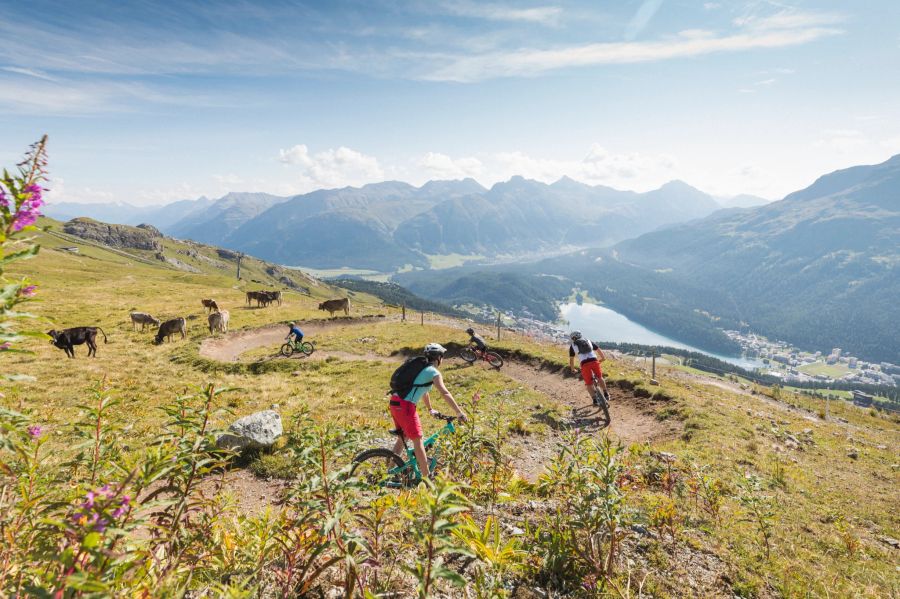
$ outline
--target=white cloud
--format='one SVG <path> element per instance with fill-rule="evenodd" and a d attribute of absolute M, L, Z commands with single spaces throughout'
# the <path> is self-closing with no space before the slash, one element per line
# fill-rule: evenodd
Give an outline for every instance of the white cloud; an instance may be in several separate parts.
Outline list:
<path fill-rule="evenodd" d="M 626 40 L 634 40 L 646 27 L 658 11 L 664 0 L 644 0 L 634 15 L 626 28 L 624 36 Z"/>
<path fill-rule="evenodd" d="M 713 10 L 717 9 L 721 7 L 721 4 L 718 2 L 706 2 L 702 5 L 705 10 Z"/>
<path fill-rule="evenodd" d="M 26 76 L 44 80 L 47 81 L 56 81 L 56 79 L 42 72 L 30 69 L 12 66 L 5 67 L 0 67 L 0 69 L 7 72 Z"/>
<path fill-rule="evenodd" d="M 774 84 L 777 80 L 774 78 L 768 78 L 770 79 L 761 80 L 754 83 L 754 85 L 759 86 L 770 86 Z"/>
<path fill-rule="evenodd" d="M 830 129 L 823 131 L 820 139 L 814 143 L 815 147 L 830 150 L 840 154 L 856 152 L 869 144 L 869 140 L 860 131 L 851 129 Z"/>
<path fill-rule="evenodd" d="M 483 168 L 481 161 L 474 157 L 467 157 L 454 159 L 445 154 L 434 152 L 428 152 L 417 161 L 417 165 L 422 169 L 429 179 L 445 180 L 450 179 L 461 179 L 469 177 L 477 178 L 481 175 Z"/>
<path fill-rule="evenodd" d="M 312 155 L 305 144 L 299 144 L 288 149 L 279 151 L 279 160 L 283 163 L 300 167 L 300 186 L 313 188 L 330 187 L 357 186 L 384 180 L 384 173 L 376 158 L 342 146 L 335 149 L 329 149 Z"/>
<path fill-rule="evenodd" d="M 555 6 L 542 6 L 527 8 L 521 8 L 503 4 L 462 1 L 444 3 L 444 8 L 451 14 L 459 16 L 501 21 L 516 21 L 555 25 L 562 13 L 562 9 Z"/>
<path fill-rule="evenodd" d="M 564 68 L 659 61 L 700 56 L 708 54 L 793 46 L 807 43 L 843 32 L 831 26 L 843 17 L 831 14 L 782 12 L 766 17 L 747 17 L 737 20 L 738 30 L 728 34 L 715 34 L 700 30 L 687 30 L 680 35 L 655 41 L 596 43 L 547 49 L 522 48 L 510 51 L 499 51 L 451 58 L 448 63 L 426 75 L 425 80 L 472 82 L 494 77 L 533 76 Z"/>

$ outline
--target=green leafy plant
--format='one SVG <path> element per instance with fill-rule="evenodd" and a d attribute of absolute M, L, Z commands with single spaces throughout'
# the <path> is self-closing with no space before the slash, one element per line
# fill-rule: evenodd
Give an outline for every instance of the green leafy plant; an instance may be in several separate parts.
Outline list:
<path fill-rule="evenodd" d="M 22 320 L 36 318 L 32 314 L 19 310 L 18 306 L 34 300 L 37 286 L 25 278 L 14 281 L 5 276 L 5 270 L 14 262 L 35 257 L 40 248 L 28 234 L 35 229 L 34 225 L 44 202 L 42 196 L 44 190 L 41 185 L 46 179 L 47 152 L 47 135 L 40 140 L 31 146 L 23 161 L 17 164 L 17 174 L 10 174 L 5 168 L 0 179 L 0 358 L 6 353 L 29 353 L 20 344 L 29 337 L 47 339 L 46 335 L 36 331 L 24 329 L 19 325 Z M 10 374 L 4 368 L 0 368 L 0 378 L 8 381 L 29 380 L 31 376 Z"/>

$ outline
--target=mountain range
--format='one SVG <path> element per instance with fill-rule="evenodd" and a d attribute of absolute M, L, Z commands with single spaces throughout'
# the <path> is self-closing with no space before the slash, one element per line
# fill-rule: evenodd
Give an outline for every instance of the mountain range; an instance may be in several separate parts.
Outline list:
<path fill-rule="evenodd" d="M 550 185 L 516 176 L 487 190 L 472 179 L 449 181 L 431 181 L 419 187 L 395 181 L 339 189 L 321 190 L 288 198 L 261 193 L 231 193 L 217 200 L 184 201 L 158 208 L 142 208 L 121 204 L 86 204 L 58 203 L 47 207 L 49 215 L 63 220 L 81 216 L 122 224 L 150 223 L 168 235 L 222 246 L 283 264 L 322 268 L 349 266 L 391 272 L 406 266 L 428 267 L 428 256 L 454 254 L 515 258 L 553 254 L 569 249 L 605 246 L 662 227 L 706 216 L 722 207 L 713 197 L 677 180 L 645 194 L 587 185 L 565 177 Z"/>
<path fill-rule="evenodd" d="M 700 219 L 649 232 L 606 249 L 588 249 L 532 263 L 490 268 L 473 266 L 439 273 L 411 272 L 396 276 L 396 280 L 418 294 L 463 303 L 496 301 L 498 294 L 491 281 L 511 282 L 500 274 L 519 276 L 518 286 L 528 287 L 550 274 L 567 282 L 561 294 L 557 284 L 544 286 L 530 299 L 543 305 L 531 312 L 547 312 L 574 287 L 583 289 L 616 310 L 657 331 L 708 350 L 726 352 L 732 346 L 719 328 L 745 328 L 807 348 L 829 351 L 836 346 L 868 360 L 900 362 L 900 345 L 896 324 L 900 319 L 900 154 L 879 165 L 854 167 L 825 175 L 806 188 L 773 203 L 749 209 L 726 209 Z M 500 306 L 518 310 L 521 304 Z M 458 298 L 452 295 L 463 288 Z"/>

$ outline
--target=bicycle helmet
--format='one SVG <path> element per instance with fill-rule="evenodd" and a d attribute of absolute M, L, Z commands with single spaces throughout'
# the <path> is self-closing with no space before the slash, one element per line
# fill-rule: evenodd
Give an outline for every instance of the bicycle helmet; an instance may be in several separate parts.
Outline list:
<path fill-rule="evenodd" d="M 576 330 L 577 331 L 573 331 L 570 333 L 570 337 L 574 342 L 582 337 L 582 333 L 581 332 Z"/>
<path fill-rule="evenodd" d="M 474 335 L 474 331 L 473 328 L 468 328 L 467 330 L 466 328 L 466 333 L 470 335 Z"/>
<path fill-rule="evenodd" d="M 441 357 L 447 350 L 441 345 L 437 343 L 430 343 L 424 347 L 424 352 L 425 356 L 430 358 L 437 357 Z"/>
<path fill-rule="evenodd" d="M 292 327 L 296 326 L 296 323 L 292 321 L 288 323 L 288 326 Z"/>

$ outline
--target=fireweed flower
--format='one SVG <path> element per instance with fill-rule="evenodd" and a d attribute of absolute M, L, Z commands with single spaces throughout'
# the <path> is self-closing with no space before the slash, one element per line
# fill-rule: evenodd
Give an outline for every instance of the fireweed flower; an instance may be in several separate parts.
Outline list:
<path fill-rule="evenodd" d="M 19 290 L 19 294 L 24 297 L 33 297 L 36 293 L 36 285 L 29 285 L 24 287 Z"/>
<path fill-rule="evenodd" d="M 8 350 L 11 346 L 10 342 L 5 342 L 1 344 L 0 345 L 0 351 Z"/>
<path fill-rule="evenodd" d="M 36 440 L 42 436 L 43 432 L 42 427 L 38 425 L 32 425 L 27 428 L 27 432 L 29 436 L 30 436 L 32 440 Z"/>
<path fill-rule="evenodd" d="M 4 189 L 0 188 L 0 208 L 7 208 L 9 204 L 6 194 Z"/>
<path fill-rule="evenodd" d="M 107 484 L 97 490 L 87 492 L 84 500 L 70 518 L 71 523 L 80 528 L 88 528 L 96 532 L 104 532 L 112 522 L 126 514 L 130 509 L 130 496 L 124 495 L 116 501 L 116 491 L 108 484 Z"/>
<path fill-rule="evenodd" d="M 42 188 L 38 185 L 33 184 L 25 187 L 24 191 L 27 197 L 20 205 L 13 219 L 12 223 L 13 231 L 20 231 L 24 228 L 33 224 L 40 215 L 39 207 L 43 204 L 42 193 Z"/>

